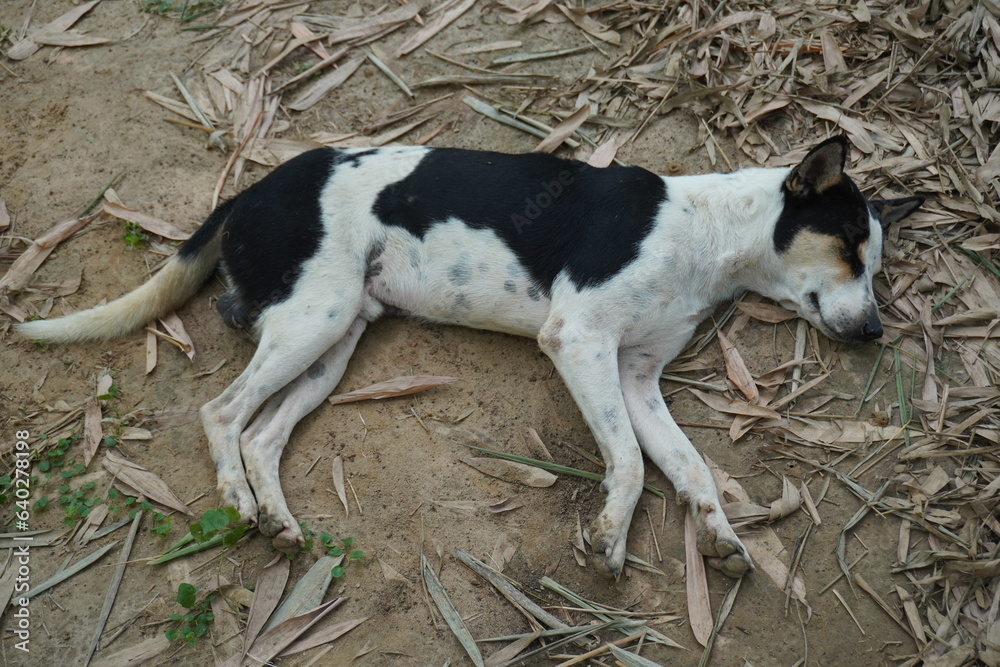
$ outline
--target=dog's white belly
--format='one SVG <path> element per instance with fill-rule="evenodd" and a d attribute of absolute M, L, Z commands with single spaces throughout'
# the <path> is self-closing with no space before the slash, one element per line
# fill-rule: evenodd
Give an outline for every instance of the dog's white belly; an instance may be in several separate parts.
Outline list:
<path fill-rule="evenodd" d="M 491 230 L 473 229 L 458 220 L 433 225 L 421 239 L 403 230 L 389 229 L 383 252 L 372 261 L 367 287 L 371 295 L 383 304 L 432 321 L 535 337 L 548 316 L 551 301 L 539 289 L 516 256 Z"/>

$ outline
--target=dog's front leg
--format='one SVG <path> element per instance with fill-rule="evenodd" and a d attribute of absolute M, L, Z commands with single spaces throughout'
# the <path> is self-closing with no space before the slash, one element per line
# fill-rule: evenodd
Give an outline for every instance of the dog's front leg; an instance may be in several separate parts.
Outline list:
<path fill-rule="evenodd" d="M 687 503 L 696 525 L 699 552 L 709 557 L 709 563 L 730 576 L 739 577 L 753 568 L 749 554 L 736 535 L 721 508 L 716 487 L 710 471 L 695 448 L 674 421 L 667 408 L 659 388 L 658 380 L 663 364 L 665 349 L 635 347 L 622 350 L 618 356 L 623 395 L 633 429 L 644 452 L 663 471 L 675 488 L 678 498 Z"/>
<path fill-rule="evenodd" d="M 581 323 L 559 316 L 552 316 L 542 329 L 538 338 L 541 348 L 553 361 L 578 405 L 600 448 L 606 465 L 606 478 L 601 487 L 608 493 L 604 509 L 592 525 L 591 538 L 595 566 L 603 574 L 617 579 L 621 573 L 626 553 L 626 539 L 633 512 L 642 490 L 643 466 L 640 448 L 630 425 L 618 380 L 617 357 L 618 342 L 605 331 L 596 331 Z"/>

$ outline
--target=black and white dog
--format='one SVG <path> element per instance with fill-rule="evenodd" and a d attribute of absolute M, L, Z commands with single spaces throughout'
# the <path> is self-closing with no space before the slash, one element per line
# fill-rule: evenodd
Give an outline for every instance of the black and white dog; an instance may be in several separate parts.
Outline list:
<path fill-rule="evenodd" d="M 637 167 L 598 168 L 545 154 L 516 155 L 420 147 L 312 151 L 291 160 L 235 198 L 220 206 L 151 281 L 111 303 L 52 321 L 33 321 L 16 326 L 27 338 L 64 342 L 105 339 L 125 334 L 191 299 L 220 263 L 230 286 L 217 305 L 228 326 L 251 328 L 260 341 L 251 363 L 234 383 L 201 409 L 223 504 L 235 506 L 282 550 L 297 549 L 304 537 L 284 501 L 277 462 L 295 424 L 333 392 L 364 329 L 381 315 L 391 313 L 534 337 L 562 375 L 600 447 L 607 466 L 606 505 L 590 529 L 597 569 L 617 578 L 625 560 L 627 531 L 643 485 L 643 452 L 666 474 L 696 521 L 699 551 L 725 573 L 738 577 L 752 568 L 751 558 L 726 519 L 709 469 L 665 407 L 658 382 L 662 367 L 680 352 L 698 325 L 720 303 L 750 289 L 793 309 L 832 339 L 867 342 L 883 335 L 871 282 L 880 265 L 883 226 L 906 217 L 921 205 L 923 197 L 869 202 L 844 172 L 847 140 L 837 136 L 815 147 L 796 168 L 746 169 L 727 174 L 662 177 Z"/>

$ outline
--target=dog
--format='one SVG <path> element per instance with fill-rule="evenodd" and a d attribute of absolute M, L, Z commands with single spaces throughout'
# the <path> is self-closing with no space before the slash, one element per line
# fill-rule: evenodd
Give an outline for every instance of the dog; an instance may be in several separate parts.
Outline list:
<path fill-rule="evenodd" d="M 921 196 L 870 202 L 845 173 L 848 142 L 838 135 L 817 145 L 793 168 L 748 168 L 726 174 L 662 177 L 635 166 L 600 168 L 542 153 L 517 155 L 443 148 L 316 149 L 294 158 L 216 209 L 151 280 L 111 303 L 49 321 L 32 321 L 15 326 L 26 337 L 56 343 L 106 339 L 123 335 L 187 302 L 220 266 L 229 287 L 216 304 L 227 325 L 252 330 L 259 346 L 243 374 L 199 412 L 217 470 L 219 495 L 285 552 L 299 548 L 304 535 L 284 502 L 277 465 L 294 425 L 334 391 L 365 327 L 383 315 L 395 314 L 536 338 L 562 376 L 597 441 L 606 464 L 605 505 L 591 527 L 592 556 L 599 572 L 617 579 L 625 561 L 627 532 L 644 483 L 642 452 L 665 473 L 696 522 L 698 551 L 722 572 L 738 578 L 754 567 L 750 556 L 725 517 L 709 468 L 670 415 L 659 388 L 659 375 L 718 304 L 751 289 L 795 311 L 832 340 L 870 342 L 883 334 L 872 286 L 882 253 L 883 227 L 907 217 L 924 202 Z"/>

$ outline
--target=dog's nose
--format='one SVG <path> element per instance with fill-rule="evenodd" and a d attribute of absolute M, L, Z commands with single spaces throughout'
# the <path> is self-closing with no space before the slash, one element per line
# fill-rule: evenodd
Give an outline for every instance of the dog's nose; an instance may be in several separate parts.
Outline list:
<path fill-rule="evenodd" d="M 860 331 L 860 340 L 867 341 L 875 340 L 882 337 L 883 331 L 877 308 L 873 306 L 869 311 L 867 319 L 863 324 Z"/>

